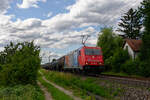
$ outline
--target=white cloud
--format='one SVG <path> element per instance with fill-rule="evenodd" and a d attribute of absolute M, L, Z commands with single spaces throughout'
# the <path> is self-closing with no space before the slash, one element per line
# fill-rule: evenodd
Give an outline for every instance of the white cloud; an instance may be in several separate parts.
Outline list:
<path fill-rule="evenodd" d="M 2 14 L 6 13 L 6 11 L 9 7 L 9 5 L 12 0 L 0 0 L 0 14 Z"/>
<path fill-rule="evenodd" d="M 51 12 L 50 11 L 47 15 L 48 18 L 52 16 L 53 13 Z"/>
<path fill-rule="evenodd" d="M 81 43 L 81 35 L 83 34 L 87 34 L 91 35 L 87 42 L 90 45 L 96 45 L 98 32 L 93 26 L 100 26 L 109 25 L 116 26 L 120 16 L 124 13 L 130 8 L 132 7 L 134 8 L 138 6 L 141 0 L 110 0 L 98 0 L 77 0 L 76 3 L 66 8 L 70 11 L 67 13 L 61 13 L 51 18 L 44 20 L 43 20 L 36 18 L 29 18 L 25 20 L 22 20 L 18 19 L 18 20 L 14 22 L 10 21 L 13 16 L 8 15 L 0 14 L 0 50 L 8 43 L 12 40 L 17 41 L 30 41 L 34 40 L 36 44 L 40 45 L 42 48 L 59 49 L 65 49 L 70 47 L 70 48 L 74 45 L 80 45 Z M 42 1 L 43 2 L 47 0 L 23 0 L 23 4 L 17 5 L 21 8 L 37 7 L 37 2 Z M 0 12 L 6 12 L 6 11 L 9 7 L 10 6 L 6 3 L 5 7 L 0 7 Z M 49 17 L 51 14 L 50 12 Z M 5 2 L 4 0 L 2 1 Z"/>
<path fill-rule="evenodd" d="M 0 14 L 0 25 L 2 26 L 3 25 L 7 25 L 10 21 L 13 16 L 9 15 L 11 16 L 5 16 L 7 15 Z"/>
<path fill-rule="evenodd" d="M 22 4 L 18 4 L 16 5 L 20 8 L 25 8 L 23 9 L 33 7 L 35 8 L 38 8 L 38 2 L 46 2 L 46 0 L 23 0 Z"/>
<path fill-rule="evenodd" d="M 68 30 L 79 27 L 84 27 L 94 25 L 106 26 L 107 25 L 112 25 L 112 26 L 116 24 L 119 19 L 119 18 L 121 15 L 121 14 L 125 13 L 128 9 L 132 7 L 134 8 L 138 6 L 142 0 L 122 0 L 111 0 L 111 3 L 110 0 L 77 0 L 76 3 L 66 8 L 68 11 L 69 9 L 69 13 L 63 13 L 59 14 L 52 18 L 44 21 L 43 22 L 44 25 L 49 26 L 53 29 L 57 31 L 61 31 Z"/>

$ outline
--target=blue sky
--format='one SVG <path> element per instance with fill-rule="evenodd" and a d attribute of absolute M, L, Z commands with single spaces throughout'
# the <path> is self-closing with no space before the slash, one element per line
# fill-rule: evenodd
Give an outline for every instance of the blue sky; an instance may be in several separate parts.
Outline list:
<path fill-rule="evenodd" d="M 82 46 L 81 41 L 81 35 L 90 35 L 90 36 L 86 44 L 89 46 L 96 46 L 98 36 L 100 33 L 100 29 L 105 26 L 110 26 L 114 27 L 114 32 L 117 27 L 117 24 L 121 16 L 131 8 L 137 8 L 142 0 L 110 0 L 96 0 L 1 0 L 0 5 L 0 36 L 1 34 L 0 41 L 0 50 L 3 50 L 5 45 L 6 45 L 11 41 L 17 42 L 18 41 L 30 41 L 34 40 L 35 44 L 41 46 L 41 55 L 43 58 L 43 63 L 46 63 L 48 60 L 48 56 L 51 55 L 51 58 L 58 58 L 65 54 Z"/>
<path fill-rule="evenodd" d="M 52 12 L 52 16 L 50 17 L 52 17 L 60 13 L 66 13 L 69 11 L 64 8 L 75 3 L 75 0 L 48 0 L 45 2 L 38 3 L 39 8 L 36 8 L 32 7 L 28 9 L 20 9 L 15 5 L 20 4 L 24 1 L 20 0 L 14 0 L 14 1 L 10 3 L 11 8 L 7 10 L 8 12 L 7 11 L 8 16 L 10 14 L 12 14 L 16 16 L 13 20 L 14 21 L 16 21 L 17 18 L 19 18 L 23 20 L 27 19 L 28 18 L 36 18 L 43 19 L 43 20 L 48 18 L 47 15 L 50 12 Z"/>

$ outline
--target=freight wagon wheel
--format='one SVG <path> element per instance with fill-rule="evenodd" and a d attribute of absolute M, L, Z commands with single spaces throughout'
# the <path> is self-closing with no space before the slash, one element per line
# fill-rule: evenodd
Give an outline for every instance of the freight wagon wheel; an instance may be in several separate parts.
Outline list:
<path fill-rule="evenodd" d="M 77 69 L 76 72 L 77 74 L 81 74 L 82 71 L 79 69 Z"/>
<path fill-rule="evenodd" d="M 72 73 L 76 73 L 76 69 L 72 69 Z"/>
<path fill-rule="evenodd" d="M 84 75 L 88 75 L 88 70 L 83 70 L 82 73 Z"/>

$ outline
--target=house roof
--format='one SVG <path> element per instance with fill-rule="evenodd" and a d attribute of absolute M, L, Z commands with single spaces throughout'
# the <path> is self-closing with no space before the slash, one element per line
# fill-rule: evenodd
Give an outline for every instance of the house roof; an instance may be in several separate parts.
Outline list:
<path fill-rule="evenodd" d="M 139 52 L 142 44 L 142 40 L 129 39 L 125 39 L 126 43 L 129 43 L 127 44 L 131 47 L 133 51 L 138 52 Z"/>

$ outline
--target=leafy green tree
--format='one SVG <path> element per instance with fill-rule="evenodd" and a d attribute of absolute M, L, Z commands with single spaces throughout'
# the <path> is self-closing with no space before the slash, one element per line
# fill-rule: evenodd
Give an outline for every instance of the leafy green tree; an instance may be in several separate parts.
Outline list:
<path fill-rule="evenodd" d="M 121 21 L 118 25 L 121 27 L 117 29 L 119 30 L 117 31 L 120 31 L 124 33 L 126 38 L 135 39 L 139 38 L 141 36 L 140 31 L 142 27 L 141 15 L 137 10 L 133 10 L 131 7 L 128 12 L 123 15 L 125 16 L 122 16 Z"/>
<path fill-rule="evenodd" d="M 10 44 L 6 46 L 4 51 L 0 53 L 0 84 L 3 85 L 8 85 L 25 84 L 34 84 L 36 81 L 37 76 L 37 72 L 40 66 L 40 62 L 41 62 L 39 55 L 40 51 L 40 47 L 39 46 L 35 46 L 33 42 L 26 42 L 15 44 L 11 42 Z"/>
<path fill-rule="evenodd" d="M 104 59 L 107 59 L 113 55 L 116 49 L 117 48 L 122 46 L 123 41 L 119 36 L 115 35 L 115 32 L 114 34 L 112 28 L 105 28 L 103 29 L 102 29 L 101 33 L 98 38 L 97 46 L 101 47 L 103 52 Z"/>
<path fill-rule="evenodd" d="M 119 51 L 117 50 L 121 48 L 123 43 L 123 39 L 115 34 L 112 29 L 113 28 L 105 28 L 103 29 L 102 29 L 101 33 L 98 38 L 97 46 L 101 47 L 103 52 L 104 59 L 106 70 L 111 70 L 112 68 L 112 59 L 115 53 Z"/>
<path fill-rule="evenodd" d="M 113 50 L 115 46 L 114 47 L 115 44 L 111 41 L 114 41 L 113 33 L 114 34 L 112 30 L 112 28 L 104 28 L 103 30 L 102 28 L 101 34 L 100 34 L 98 39 L 97 46 L 100 46 L 102 48 L 104 59 L 106 59 L 112 55 L 113 54 Z"/>
<path fill-rule="evenodd" d="M 141 3 L 142 5 L 140 8 L 141 13 L 143 14 L 144 20 L 144 28 L 145 26 L 144 34 L 142 38 L 143 43 L 141 53 L 141 58 L 142 60 L 146 60 L 150 59 L 150 0 L 145 0 Z"/>
<path fill-rule="evenodd" d="M 56 59 L 53 59 L 52 62 L 56 61 Z"/>
<path fill-rule="evenodd" d="M 149 64 L 150 60 L 150 0 L 143 0 L 142 4 L 141 2 L 140 12 L 142 13 L 144 21 L 144 25 L 143 23 L 145 29 L 144 30 L 142 39 L 143 43 L 142 45 L 140 58 L 141 60 L 140 68 L 143 69 L 142 74 L 142 75 L 146 76 L 150 76 L 150 62 Z"/>

